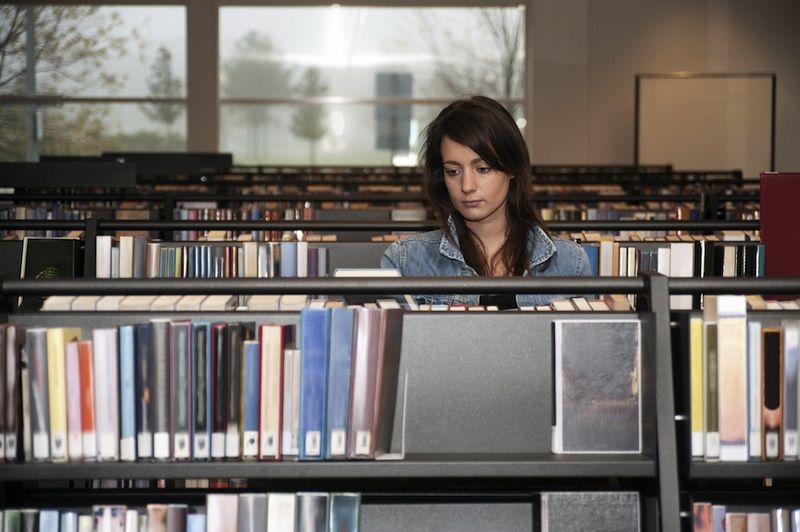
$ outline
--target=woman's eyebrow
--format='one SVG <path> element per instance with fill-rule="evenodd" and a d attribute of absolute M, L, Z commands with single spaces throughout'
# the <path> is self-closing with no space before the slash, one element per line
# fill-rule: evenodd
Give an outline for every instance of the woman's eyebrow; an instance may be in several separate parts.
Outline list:
<path fill-rule="evenodd" d="M 485 162 L 482 158 L 478 157 L 470 161 L 470 164 L 474 164 L 483 163 L 485 164 Z M 447 160 L 449 161 L 443 161 L 442 165 L 443 164 L 451 164 L 461 166 L 461 163 L 457 161 L 453 161 Z"/>

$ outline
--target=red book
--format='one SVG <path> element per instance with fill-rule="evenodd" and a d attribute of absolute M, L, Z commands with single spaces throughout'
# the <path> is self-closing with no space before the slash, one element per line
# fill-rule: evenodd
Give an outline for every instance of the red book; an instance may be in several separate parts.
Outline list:
<path fill-rule="evenodd" d="M 83 438 L 82 445 L 84 459 L 94 460 L 96 456 L 95 402 L 94 397 L 93 344 L 91 340 L 83 340 L 78 343 L 79 363 L 79 367 L 81 387 L 81 421 Z"/>
<path fill-rule="evenodd" d="M 760 186 L 760 238 L 765 247 L 765 272 L 768 277 L 800 276 L 800 221 L 796 220 L 797 200 L 800 195 L 800 173 L 762 172 Z M 770 296 L 774 299 L 796 299 L 799 295 L 782 294 L 778 296 Z"/>

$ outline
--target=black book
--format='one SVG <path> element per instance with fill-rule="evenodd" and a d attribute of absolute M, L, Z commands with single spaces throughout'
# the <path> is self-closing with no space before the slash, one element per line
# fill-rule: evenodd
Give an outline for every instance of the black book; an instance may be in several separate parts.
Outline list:
<path fill-rule="evenodd" d="M 82 240 L 67 238 L 46 238 L 24 237 L 23 242 L 20 279 L 42 279 L 77 278 L 83 276 L 83 257 L 84 245 Z M 21 297 L 19 301 L 19 310 L 30 311 L 40 310 L 46 296 L 42 295 Z"/>
<path fill-rule="evenodd" d="M 225 354 L 227 343 L 227 323 L 214 323 L 212 327 L 211 339 L 212 343 L 211 354 L 212 408 L 211 429 L 212 434 L 211 449 L 211 458 L 225 458 L 225 436 L 227 428 L 228 374 L 228 366 Z"/>

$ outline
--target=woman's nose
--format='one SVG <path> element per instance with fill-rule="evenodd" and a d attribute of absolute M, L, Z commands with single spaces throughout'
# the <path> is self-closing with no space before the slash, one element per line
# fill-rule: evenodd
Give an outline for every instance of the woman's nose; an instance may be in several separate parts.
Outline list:
<path fill-rule="evenodd" d="M 468 170 L 463 173 L 463 176 L 461 182 L 461 188 L 463 193 L 467 193 L 474 192 L 477 188 L 477 178 L 471 170 Z"/>

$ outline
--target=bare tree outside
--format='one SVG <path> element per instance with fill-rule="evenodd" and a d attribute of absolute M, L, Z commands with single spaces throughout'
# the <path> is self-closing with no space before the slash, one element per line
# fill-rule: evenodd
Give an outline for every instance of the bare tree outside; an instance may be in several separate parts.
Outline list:
<path fill-rule="evenodd" d="M 291 86 L 290 82 L 291 70 L 277 59 L 279 52 L 268 36 L 255 31 L 251 31 L 236 41 L 233 57 L 225 60 L 221 66 L 222 81 L 221 86 L 221 94 L 228 98 L 251 98 L 255 97 L 287 95 L 291 93 Z M 237 113 L 247 127 L 247 151 L 251 157 L 259 158 L 264 156 L 269 150 L 267 134 L 269 128 L 265 127 L 274 119 L 265 106 L 249 105 L 237 106 Z"/>
<path fill-rule="evenodd" d="M 110 95 L 120 88 L 124 79 L 103 70 L 102 65 L 107 61 L 125 56 L 128 40 L 137 38 L 136 34 L 122 36 L 114 32 L 121 26 L 121 19 L 116 12 L 101 11 L 99 6 L 51 6 L 35 6 L 33 13 L 37 94 L 55 94 L 63 84 L 69 84 L 77 91 L 86 86 L 99 85 Z M 39 146 L 41 151 L 55 150 L 59 153 L 83 153 L 92 150 L 102 133 L 102 123 L 107 110 L 99 105 L 77 114 L 58 109 L 49 109 L 42 125 L 44 129 L 43 136 L 50 141 Z M 0 5 L 0 93 L 24 95 L 28 67 L 26 53 L 26 5 Z M 0 160 L 19 160 L 25 158 L 27 135 L 25 124 L 26 107 L 21 105 L 1 105 L 0 110 Z"/>
<path fill-rule="evenodd" d="M 183 95 L 183 82 L 173 73 L 172 60 L 172 55 L 166 47 L 160 46 L 156 53 L 156 58 L 151 65 L 151 73 L 148 82 L 149 96 L 178 98 Z M 172 103 L 152 103 L 139 106 L 147 118 L 165 125 L 165 138 L 170 136 L 172 126 L 184 111 L 184 104 Z"/>
<path fill-rule="evenodd" d="M 524 20 L 515 9 L 503 8 L 480 8 L 471 11 L 473 28 L 465 28 L 468 24 L 460 23 L 454 28 L 440 14 L 416 12 L 412 23 L 417 27 L 421 38 L 433 57 L 434 77 L 429 88 L 432 92 L 446 91 L 449 95 L 482 94 L 501 99 L 512 99 L 521 97 L 524 74 Z M 488 56 L 486 50 L 491 48 L 485 46 L 487 36 L 492 41 L 494 53 Z M 473 34 L 482 37 L 474 39 Z"/>
<path fill-rule="evenodd" d="M 295 135 L 308 141 L 309 145 L 309 164 L 316 165 L 316 143 L 327 133 L 327 128 L 324 122 L 326 115 L 325 110 L 321 104 L 315 103 L 303 103 L 296 106 L 292 119 L 291 130 Z M 319 69 L 311 67 L 306 69 L 300 81 L 294 87 L 295 92 L 299 97 L 308 98 L 316 98 L 328 93 L 328 84 L 322 79 Z"/>

